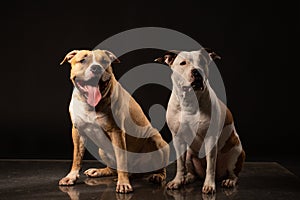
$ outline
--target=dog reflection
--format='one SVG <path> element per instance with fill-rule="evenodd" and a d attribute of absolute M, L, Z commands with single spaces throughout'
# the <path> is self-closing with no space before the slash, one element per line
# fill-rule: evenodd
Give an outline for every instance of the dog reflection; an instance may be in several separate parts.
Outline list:
<path fill-rule="evenodd" d="M 71 200 L 79 200 L 80 194 L 78 190 L 73 186 L 69 187 L 59 186 L 59 189 L 63 192 L 68 194 Z"/>
<path fill-rule="evenodd" d="M 97 199 L 104 200 L 110 199 L 123 200 L 131 200 L 134 194 L 137 198 L 141 194 L 141 198 L 143 198 L 145 194 L 145 193 L 137 193 L 139 192 L 125 194 L 121 193 L 114 193 L 117 181 L 117 180 L 116 176 L 114 179 L 107 177 L 103 177 L 101 178 L 87 178 L 84 180 L 84 184 L 88 186 L 94 187 L 95 186 L 102 187 L 101 192 L 99 192 L 99 198 L 97 195 Z M 79 184 L 75 186 L 64 187 L 66 186 L 59 186 L 60 190 L 65 193 L 69 196 L 70 200 L 73 200 L 88 199 L 87 195 L 83 194 L 85 189 L 83 189 L 83 184 Z M 153 190 L 150 190 L 149 193 L 150 195 L 162 193 L 158 191 L 162 191 L 161 187 L 156 185 L 154 186 L 158 186 Z M 145 177 L 138 177 L 142 179 L 139 180 L 146 179 L 146 177 Z M 94 199 L 95 197 L 95 192 L 92 193 L 93 197 Z"/>
<path fill-rule="evenodd" d="M 236 196 L 238 189 L 237 191 L 237 187 L 233 187 L 235 188 L 222 188 L 222 193 L 226 196 L 231 198 L 231 199 Z"/>
<path fill-rule="evenodd" d="M 237 192 L 237 188 L 236 187 L 232 188 L 222 188 L 221 192 L 206 194 L 198 190 L 198 189 L 194 184 L 193 186 L 185 187 L 182 188 L 178 190 L 167 190 L 166 188 L 165 193 L 166 199 L 170 200 L 170 196 L 172 200 L 187 200 L 192 199 L 211 200 L 215 200 L 217 199 L 216 197 L 218 196 L 218 199 L 228 199 L 228 198 L 233 199 Z"/>
<path fill-rule="evenodd" d="M 216 193 L 210 194 L 205 194 L 198 190 L 196 191 L 195 192 L 194 187 L 189 187 L 187 188 L 182 188 L 179 190 L 166 190 L 166 195 L 173 198 L 175 200 L 181 200 L 196 199 L 211 200 L 215 200 L 216 198 Z M 169 198 L 168 198 L 166 199 L 171 199 Z"/>
<path fill-rule="evenodd" d="M 91 193 L 95 199 L 95 193 L 100 196 L 100 197 L 96 199 L 104 200 L 108 199 L 125 200 L 132 200 L 134 195 L 136 197 L 133 199 L 144 199 L 146 194 L 148 197 L 148 199 L 155 199 L 178 200 L 200 199 L 203 200 L 216 200 L 218 195 L 218 199 L 231 199 L 235 197 L 237 193 L 237 187 L 231 188 L 222 188 L 219 192 L 211 194 L 205 194 L 198 190 L 198 185 L 187 185 L 178 190 L 167 190 L 165 184 L 160 186 L 152 185 L 156 187 L 146 188 L 140 192 L 131 193 L 127 194 L 116 193 L 114 192 L 117 179 L 108 178 L 108 177 L 106 178 L 87 178 L 84 180 L 84 184 L 91 187 L 98 186 L 102 188 L 100 192 L 96 193 L 97 192 Z M 87 195 L 83 195 L 85 189 L 83 189 L 83 184 L 77 184 L 79 185 L 69 187 L 59 186 L 60 190 L 65 193 L 69 196 L 70 200 L 74 200 L 87 199 Z"/>
<path fill-rule="evenodd" d="M 121 200 L 131 200 L 133 195 L 132 193 L 128 194 L 115 193 L 111 191 L 115 191 L 116 181 L 110 178 L 104 179 L 106 178 L 88 178 L 84 180 L 84 183 L 89 186 L 103 186 L 105 187 L 104 191 L 101 192 L 100 200 L 112 199 Z M 59 186 L 59 189 L 63 192 L 69 195 L 70 200 L 80 200 L 80 193 L 83 192 L 79 189 L 80 185 L 75 186 L 67 187 L 63 186 Z M 87 197 L 82 197 L 82 199 L 85 199 Z"/>

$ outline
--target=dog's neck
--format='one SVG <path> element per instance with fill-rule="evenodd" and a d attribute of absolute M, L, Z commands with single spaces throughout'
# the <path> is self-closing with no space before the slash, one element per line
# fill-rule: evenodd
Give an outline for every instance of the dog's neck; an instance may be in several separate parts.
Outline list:
<path fill-rule="evenodd" d="M 181 96 L 175 93 L 176 98 L 181 111 L 183 111 L 192 115 L 193 115 L 198 111 L 204 114 L 210 115 L 211 107 L 210 88 L 208 87 L 203 87 L 205 88 L 201 91 L 202 90 L 195 90 L 192 98 L 187 98 L 181 95 Z M 173 90 L 174 92 L 174 87 Z"/>
<path fill-rule="evenodd" d="M 108 81 L 107 86 L 103 92 L 102 90 L 102 98 L 106 98 L 106 97 L 110 96 L 111 91 L 113 86 L 112 85 L 112 79 L 114 79 L 114 77 L 110 77 L 110 79 Z"/>
<path fill-rule="evenodd" d="M 114 84 L 112 83 L 116 81 L 114 76 L 112 73 L 111 76 L 107 86 L 103 92 L 102 90 L 102 98 L 101 100 L 96 107 L 95 106 L 96 111 L 100 111 L 101 112 L 107 109 L 111 109 L 111 96 L 113 89 L 114 91 Z"/>
<path fill-rule="evenodd" d="M 210 113 L 211 107 L 210 89 L 209 87 L 204 87 L 203 91 L 196 91 L 197 98 L 198 102 L 199 108 L 202 112 L 206 112 Z"/>

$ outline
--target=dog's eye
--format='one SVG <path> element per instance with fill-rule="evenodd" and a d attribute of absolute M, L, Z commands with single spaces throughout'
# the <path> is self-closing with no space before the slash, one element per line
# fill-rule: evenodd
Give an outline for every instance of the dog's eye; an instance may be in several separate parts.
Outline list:
<path fill-rule="evenodd" d="M 83 63 L 85 62 L 85 59 L 82 59 L 78 62 Z"/>
<path fill-rule="evenodd" d="M 103 59 L 99 62 L 103 65 L 108 65 L 109 63 L 110 62 L 104 59 Z"/>
<path fill-rule="evenodd" d="M 183 61 L 179 64 L 182 65 L 186 65 L 186 61 Z"/>

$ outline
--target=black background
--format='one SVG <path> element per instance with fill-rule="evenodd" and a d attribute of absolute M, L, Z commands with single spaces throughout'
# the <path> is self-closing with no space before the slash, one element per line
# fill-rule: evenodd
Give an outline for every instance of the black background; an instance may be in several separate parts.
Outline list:
<path fill-rule="evenodd" d="M 71 1 L 39 1 L 9 2 L 1 7 L 1 96 L 0 100 L 1 118 L 0 158 L 20 158 L 71 159 L 72 155 L 71 125 L 68 111 L 68 107 L 73 87 L 69 79 L 69 65 L 59 66 L 66 53 L 74 49 L 91 49 L 110 36 L 129 29 L 148 26 L 169 28 L 184 33 L 199 42 L 202 46 L 211 48 L 223 58 L 216 62 L 225 84 L 227 95 L 227 103 L 234 116 L 236 127 L 248 156 L 247 160 L 272 159 L 299 159 L 298 120 L 298 76 L 296 71 L 299 66 L 299 3 L 293 5 L 287 1 L 278 3 L 271 1 L 248 2 L 238 1 L 199 1 L 141 1 L 137 2 L 127 1 Z M 134 96 L 146 112 L 153 103 L 160 103 L 166 107 L 170 91 L 160 87 L 143 86 L 135 92 Z M 139 64 L 150 62 L 161 52 L 148 50 L 144 51 L 140 50 L 126 54 L 120 58 L 122 63 L 113 67 L 117 77 Z M 162 134 L 168 139 L 169 130 L 165 127 Z M 92 158 L 89 154 L 85 158 Z"/>

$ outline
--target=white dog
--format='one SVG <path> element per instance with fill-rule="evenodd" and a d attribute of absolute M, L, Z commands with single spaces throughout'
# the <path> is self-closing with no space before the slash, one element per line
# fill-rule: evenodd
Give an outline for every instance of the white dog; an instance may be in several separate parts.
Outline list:
<path fill-rule="evenodd" d="M 238 175 L 241 170 L 245 157 L 239 137 L 234 127 L 233 118 L 231 113 L 224 103 L 220 101 L 209 84 L 208 79 L 208 67 L 214 58 L 219 58 L 214 52 L 208 53 L 204 48 L 198 51 L 186 52 L 169 51 L 163 57 L 155 60 L 159 62 L 167 64 L 172 70 L 172 77 L 173 88 L 171 96 L 169 100 L 167 111 L 167 122 L 173 136 L 173 141 L 177 156 L 177 172 L 175 178 L 167 184 L 167 189 L 178 189 L 181 185 L 193 182 L 197 176 L 203 179 L 205 178 L 202 193 L 214 193 L 216 189 L 215 182 L 216 178 L 222 179 L 222 187 L 234 187 L 238 179 Z"/>

